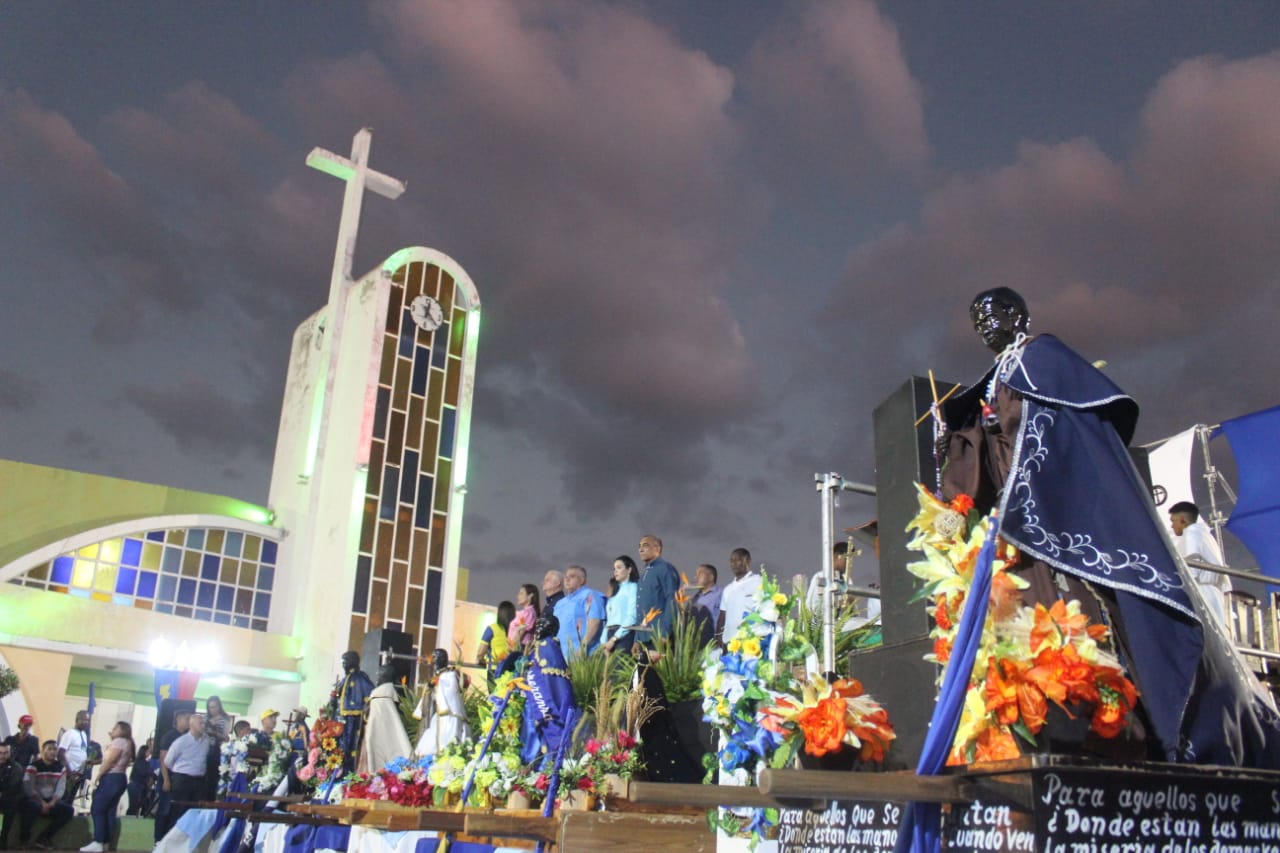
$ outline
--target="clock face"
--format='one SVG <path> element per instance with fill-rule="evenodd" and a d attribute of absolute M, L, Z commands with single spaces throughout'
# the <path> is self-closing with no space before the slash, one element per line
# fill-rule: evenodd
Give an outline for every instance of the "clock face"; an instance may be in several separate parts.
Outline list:
<path fill-rule="evenodd" d="M 433 331 L 443 323 L 443 309 L 435 299 L 425 295 L 420 295 L 413 300 L 410 305 L 411 317 L 418 326 L 425 331 Z"/>

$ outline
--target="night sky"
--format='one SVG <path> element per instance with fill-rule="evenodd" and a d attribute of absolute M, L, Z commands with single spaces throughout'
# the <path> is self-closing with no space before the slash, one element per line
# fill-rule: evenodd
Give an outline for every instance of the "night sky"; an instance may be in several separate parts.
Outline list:
<path fill-rule="evenodd" d="M 1280 403 L 1274 351 L 1280 308 L 1280 5 L 1273 2 L 842 2 L 458 0 L 358 3 L 11 0 L 0 5 L 0 342 L 0 456 L 265 502 L 292 330 L 326 300 L 343 185 L 303 164 L 315 145 L 346 155 L 360 126 L 374 128 L 371 167 L 409 183 L 399 201 L 366 196 L 356 275 L 405 245 L 427 245 L 453 256 L 476 281 L 484 307 L 462 564 L 472 569 L 472 599 L 492 603 L 567 562 L 583 562 L 601 587 L 609 561 L 652 531 L 681 570 L 709 560 L 727 577 L 729 550 L 743 545 L 772 570 L 812 573 L 821 563 L 815 471 L 873 482 L 872 409 L 913 373 L 971 382 L 989 363 L 965 310 L 976 291 L 1007 284 L 1028 297 L 1035 331 L 1052 331 L 1106 369 L 1143 407 L 1138 443 Z M 846 498 L 836 520 L 844 527 L 874 516 L 870 500 Z"/>

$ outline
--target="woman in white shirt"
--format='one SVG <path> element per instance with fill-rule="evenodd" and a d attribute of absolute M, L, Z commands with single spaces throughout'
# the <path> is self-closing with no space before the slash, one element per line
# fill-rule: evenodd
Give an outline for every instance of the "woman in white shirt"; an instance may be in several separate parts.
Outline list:
<path fill-rule="evenodd" d="M 638 567 L 629 555 L 621 555 L 613 562 L 613 578 L 618 584 L 617 593 L 609 597 L 606 607 L 606 622 L 604 646 L 606 653 L 610 653 L 619 642 L 629 637 L 631 633 L 626 627 L 637 624 L 637 598 L 639 574 Z"/>

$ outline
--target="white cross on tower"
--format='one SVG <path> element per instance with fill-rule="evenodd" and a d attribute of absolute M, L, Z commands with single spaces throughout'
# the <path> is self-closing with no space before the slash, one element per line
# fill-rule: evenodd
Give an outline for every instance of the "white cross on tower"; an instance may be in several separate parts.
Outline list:
<path fill-rule="evenodd" d="M 331 278 L 329 305 L 331 322 L 340 316 L 342 300 L 346 286 L 352 282 L 352 272 L 364 191 L 366 188 L 393 201 L 407 189 L 404 182 L 368 168 L 367 163 L 372 131 L 364 127 L 354 136 L 350 160 L 320 148 L 314 148 L 307 157 L 306 165 L 346 181 L 346 187 Z"/>

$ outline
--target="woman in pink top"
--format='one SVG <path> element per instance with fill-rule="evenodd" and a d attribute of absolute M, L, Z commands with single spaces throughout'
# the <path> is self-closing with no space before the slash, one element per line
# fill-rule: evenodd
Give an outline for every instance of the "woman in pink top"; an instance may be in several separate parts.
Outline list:
<path fill-rule="evenodd" d="M 516 604 L 517 614 L 510 624 L 508 630 L 508 639 L 511 650 L 518 653 L 523 651 L 526 645 L 533 641 L 533 627 L 539 615 L 539 597 L 538 588 L 532 584 L 523 584 L 518 591 Z"/>
<path fill-rule="evenodd" d="M 120 720 L 112 729 L 110 735 L 112 739 L 103 758 L 91 806 L 91 812 L 94 830 L 94 841 L 80 848 L 83 853 L 102 853 L 113 840 L 118 820 L 116 815 L 119 802 L 127 787 L 127 769 L 132 762 L 136 751 L 132 737 L 131 724 Z"/>

